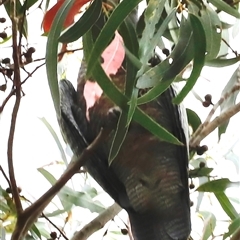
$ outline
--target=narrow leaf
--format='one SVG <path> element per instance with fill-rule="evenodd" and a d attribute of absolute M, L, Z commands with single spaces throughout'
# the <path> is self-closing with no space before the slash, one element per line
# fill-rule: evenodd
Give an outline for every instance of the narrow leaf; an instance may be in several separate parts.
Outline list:
<path fill-rule="evenodd" d="M 173 99 L 173 103 L 180 104 L 183 100 L 191 90 L 195 84 L 199 76 L 204 65 L 206 48 L 206 39 L 204 30 L 200 21 L 197 17 L 189 13 L 189 17 L 191 22 L 193 33 L 193 40 L 196 47 L 194 49 L 194 53 L 193 68 L 190 76 L 187 80 L 187 81 L 185 85 L 179 94 Z"/>
<path fill-rule="evenodd" d="M 225 212 L 230 218 L 232 220 L 236 219 L 239 215 L 234 207 L 224 192 L 220 192 L 216 193 L 216 192 L 214 193 L 220 204 Z"/>
<path fill-rule="evenodd" d="M 166 59 L 156 66 L 152 68 L 139 77 L 137 84 L 137 87 L 141 89 L 149 88 L 153 87 L 157 85 L 162 81 L 167 81 L 170 79 L 174 79 L 187 65 L 193 58 L 194 50 L 193 38 L 193 34 L 190 21 L 189 19 L 182 18 L 180 29 L 179 41 L 175 47 L 172 52 Z"/>
<path fill-rule="evenodd" d="M 219 179 L 207 182 L 208 183 L 203 184 L 196 189 L 196 191 L 205 192 L 212 192 L 216 193 L 220 192 L 220 193 L 227 189 L 227 188 L 232 187 L 239 187 L 240 182 L 232 182 L 228 179 L 226 178 L 222 178 L 224 179 Z"/>
<path fill-rule="evenodd" d="M 104 26 L 95 43 L 91 52 L 89 56 L 88 63 L 87 75 L 89 76 L 97 63 L 99 60 L 100 56 L 103 51 L 107 46 L 112 37 L 119 26 L 133 9 L 136 7 L 141 0 L 130 0 L 132 1 L 127 0 L 123 0 L 114 10 L 107 22 Z"/>
<path fill-rule="evenodd" d="M 190 13 L 194 14 L 199 20 L 200 21 L 205 33 L 205 36 L 207 36 L 206 41 L 206 57 L 205 55 L 206 60 L 213 59 L 218 55 L 220 49 L 221 41 L 221 22 L 219 18 L 217 13 L 207 4 L 206 5 L 202 7 L 196 6 L 193 2 L 189 2 L 188 8 Z M 199 39 L 198 43 L 201 43 L 201 40 Z"/>
<path fill-rule="evenodd" d="M 60 112 L 60 105 L 59 90 L 58 86 L 57 69 L 57 62 L 58 38 L 60 35 L 62 29 L 63 23 L 66 17 L 68 12 L 75 1 L 76 0 L 73 0 L 69 1 L 65 1 L 55 17 L 49 33 L 46 49 L 46 70 L 48 79 L 48 83 L 49 85 L 52 98 L 57 116 L 59 116 Z"/>
<path fill-rule="evenodd" d="M 40 118 L 40 119 L 44 124 L 47 128 L 54 139 L 56 144 L 57 144 L 59 150 L 61 154 L 61 156 L 66 166 L 68 165 L 68 162 L 66 157 L 65 152 L 59 139 L 56 133 L 52 127 L 47 120 L 43 117 L 44 118 Z"/>
<path fill-rule="evenodd" d="M 238 66 L 237 68 L 224 88 L 221 94 L 221 96 L 224 96 L 226 93 L 231 92 L 232 88 L 238 84 L 238 75 L 240 70 Z M 234 92 L 224 101 L 223 102 L 220 107 L 222 113 L 227 110 L 231 107 L 235 105 L 236 99 L 239 93 L 239 90 Z M 218 132 L 219 140 L 221 135 L 221 134 L 225 133 L 229 123 L 229 120 L 223 124 L 218 127 Z"/>
<path fill-rule="evenodd" d="M 126 125 L 128 116 L 126 113 L 126 112 L 123 111 L 120 116 L 119 119 L 117 127 L 111 147 L 109 156 L 108 161 L 109 166 L 110 166 L 114 159 L 117 155 L 124 141 L 128 130 L 128 126 Z"/>
<path fill-rule="evenodd" d="M 204 225 L 202 237 L 201 239 L 204 240 L 208 240 L 209 237 L 213 235 L 213 232 L 216 226 L 216 218 L 214 214 L 213 216 L 213 214 L 209 212 L 205 212 L 202 211 L 198 213 L 201 214 L 204 220 Z"/>
<path fill-rule="evenodd" d="M 240 55 L 234 58 L 224 59 L 219 58 L 210 60 L 209 61 L 205 61 L 205 65 L 211 67 L 225 67 L 230 66 L 240 61 Z"/>
<path fill-rule="evenodd" d="M 223 1 L 221 0 L 210 0 L 208 1 L 214 5 L 214 6 L 220 10 L 221 10 L 237 18 L 240 18 L 240 14 L 237 9 L 234 8 Z"/>
<path fill-rule="evenodd" d="M 143 29 L 142 36 L 139 42 L 139 47 L 140 45 L 139 52 L 139 56 L 144 68 L 147 63 L 152 55 L 155 48 L 157 44 L 157 42 L 153 43 L 152 39 L 156 30 L 155 29 L 156 24 L 158 23 L 164 8 L 165 0 L 161 1 L 151 0 L 148 3 L 147 7 L 145 10 L 144 14 L 145 28 Z"/>
<path fill-rule="evenodd" d="M 60 42 L 69 43 L 74 41 L 78 39 L 84 35 L 94 24 L 98 19 L 101 13 L 102 1 L 100 0 L 95 0 L 87 10 L 77 22 L 63 33 L 60 37 L 59 40 Z"/>
<path fill-rule="evenodd" d="M 237 218 L 230 224 L 228 228 L 229 230 L 226 234 L 225 232 L 223 239 L 225 239 L 230 236 L 240 228 L 240 217 Z"/>
<path fill-rule="evenodd" d="M 191 127 L 192 127 L 193 131 L 194 133 L 202 122 L 201 121 L 201 120 L 197 114 L 192 110 L 187 108 L 186 110 L 187 114 L 188 122 Z"/>

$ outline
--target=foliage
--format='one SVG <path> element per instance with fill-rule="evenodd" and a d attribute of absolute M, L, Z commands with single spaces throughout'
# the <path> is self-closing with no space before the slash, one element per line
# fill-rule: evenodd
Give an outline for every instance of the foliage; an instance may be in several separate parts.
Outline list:
<path fill-rule="evenodd" d="M 59 113 L 58 65 L 61 60 L 59 53 L 59 44 L 63 43 L 62 52 L 66 51 L 65 45 L 82 38 L 83 50 L 87 64 L 87 78 L 94 78 L 107 96 L 123 110 L 121 115 L 109 158 L 109 165 L 113 161 L 119 150 L 132 120 L 136 121 L 153 134 L 165 141 L 175 144 L 183 144 L 171 134 L 140 110 L 139 105 L 153 100 L 175 82 L 181 82 L 184 86 L 172 102 L 180 104 L 192 90 L 198 80 L 204 67 L 209 66 L 220 68 L 239 63 L 240 56 L 238 52 L 233 50 L 230 43 L 224 39 L 224 34 L 228 34 L 239 24 L 239 2 L 234 0 L 226 1 L 221 0 L 201 1 L 148 0 L 146 4 L 135 29 L 129 17 L 142 0 L 123 0 L 119 4 L 115 1 L 104 2 L 100 0 L 89 1 L 74 0 L 66 1 L 60 0 L 52 9 L 48 10 L 43 21 L 43 28 L 47 31 L 46 60 L 46 69 L 49 86 L 57 117 Z M 239 92 L 240 70 L 238 65 L 231 78 L 227 80 L 220 99 L 216 104 L 212 104 L 212 99 L 206 96 L 204 101 L 195 94 L 205 107 L 213 106 L 206 120 L 202 123 L 197 109 L 187 109 L 188 121 L 192 131 L 190 138 L 190 167 L 189 176 L 191 180 L 190 188 L 195 188 L 191 195 L 197 194 L 197 200 L 196 215 L 200 217 L 204 223 L 201 239 L 214 239 L 219 220 L 212 209 L 205 211 L 199 210 L 205 194 L 211 194 L 225 212 L 228 225 L 228 231 L 223 231 L 219 234 L 225 239 L 239 232 L 239 206 L 228 195 L 229 188 L 239 189 L 239 183 L 223 177 L 216 171 L 216 165 L 212 164 L 214 155 L 210 156 L 208 152 L 200 159 L 197 155 L 204 154 L 205 147 L 199 145 L 202 139 L 217 127 L 219 138 L 227 131 L 230 118 L 240 110 L 237 101 L 237 97 Z M 17 78 L 20 71 L 24 70 L 25 66 L 33 61 L 34 48 L 24 50 L 20 48 L 22 39 L 26 40 L 31 33 L 28 28 L 27 14 L 36 6 L 44 10 L 48 9 L 49 1 L 28 0 L 24 1 L 5 1 L 4 8 L 12 22 L 12 34 L 8 35 L 4 29 L 0 36 L 3 40 L 0 45 L 12 40 L 13 52 L 13 65 L 10 59 L 3 59 L 0 65 L 0 69 L 5 82 L 0 85 L 0 91 L 6 92 L 9 81 L 13 82 L 13 88 L 0 107 L 0 114 L 11 97 L 16 94 L 16 102 L 21 99 L 21 88 L 31 74 L 22 81 Z M 43 237 L 54 239 L 41 225 L 40 215 L 47 220 L 51 217 L 63 214 L 67 215 L 66 222 L 76 206 L 88 209 L 93 212 L 100 213 L 106 208 L 98 201 L 93 199 L 99 194 L 93 186 L 85 185 L 79 192 L 67 186 L 60 188 L 53 194 L 52 198 L 57 194 L 60 203 L 53 212 L 42 213 L 51 199 L 44 201 L 34 214 L 21 234 L 33 239 L 39 239 Z M 5 239 L 5 232 L 12 233 L 13 239 L 17 239 L 18 232 L 14 231 L 14 226 L 21 228 L 21 214 L 26 214 L 36 206 L 20 195 L 20 190 L 13 184 L 14 173 L 8 178 L 1 167 L 2 172 L 12 187 L 8 189 L 0 188 L 0 222 L 2 229 L 0 233 Z M 111 81 L 109 72 L 101 66 L 100 58 L 104 56 L 103 51 L 115 40 L 116 32 L 120 34 L 124 44 L 127 76 L 124 91 L 120 91 Z M 58 136 L 46 119 L 41 119 L 51 133 L 59 149 L 66 169 L 69 169 L 68 161 Z M 40 167 L 39 171 L 54 187 L 60 182 L 46 169 Z M 154 55 L 155 51 L 160 54 L 161 60 L 156 66 L 150 67 L 149 61 Z M 84 12 L 74 24 L 73 18 L 77 14 L 75 6 L 79 8 L 89 2 Z M 213 115 L 220 105 L 220 112 L 218 118 L 211 121 Z M 151 89 L 139 98 L 138 93 L 145 88 Z M 232 25 L 228 23 L 229 15 L 237 19 Z M 101 18 L 104 22 L 101 29 L 95 27 Z M 229 160 L 235 163 L 235 168 L 239 170 L 239 161 Z M 11 155 L 8 155 L 8 163 L 11 168 Z M 63 232 L 57 228 L 60 236 L 65 236 Z M 185 77 L 186 71 L 190 71 L 190 76 Z M 76 173 L 76 171 L 68 175 L 68 179 Z M 196 189 L 193 180 L 199 183 Z M 218 158 L 213 161 L 218 162 Z"/>

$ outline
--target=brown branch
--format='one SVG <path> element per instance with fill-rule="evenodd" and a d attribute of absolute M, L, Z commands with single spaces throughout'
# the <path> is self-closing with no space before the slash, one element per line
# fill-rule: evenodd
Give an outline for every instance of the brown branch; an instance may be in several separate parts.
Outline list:
<path fill-rule="evenodd" d="M 64 239 L 69 240 L 62 230 L 55 225 L 43 212 L 42 215 L 54 228 L 56 228 L 59 232 L 61 237 L 62 236 Z"/>
<path fill-rule="evenodd" d="M 214 119 L 213 121 L 209 123 L 205 126 L 203 127 L 201 124 L 201 130 L 196 136 L 194 133 L 194 136 L 190 141 L 189 145 L 194 148 L 194 147 L 198 146 L 203 139 L 207 136 L 214 130 L 219 126 L 229 119 L 233 116 L 240 111 L 240 103 L 238 103 L 227 110 Z"/>
<path fill-rule="evenodd" d="M 0 171 L 1 171 L 9 186 L 9 188 L 11 188 L 11 184 L 10 181 L 7 176 L 1 165 L 0 166 Z"/>
<path fill-rule="evenodd" d="M 11 122 L 8 141 L 7 150 L 8 161 L 9 175 L 11 186 L 12 193 L 16 208 L 17 215 L 21 215 L 19 214 L 23 211 L 22 206 L 20 199 L 19 193 L 17 187 L 14 171 L 13 160 L 13 144 L 16 122 L 17 116 L 20 104 L 21 98 L 21 86 L 19 58 L 19 48 L 17 44 L 17 33 L 18 19 L 16 16 L 16 2 L 13 0 L 10 1 L 12 12 L 11 20 L 12 22 L 12 38 L 13 50 L 14 72 L 14 76 L 13 83 L 15 88 L 16 94 L 15 92 L 16 98 L 15 103 L 13 109 Z"/>
<path fill-rule="evenodd" d="M 203 139 L 219 126 L 229 119 L 233 116 L 240 111 L 239 106 L 240 103 L 233 106 L 228 109 L 222 113 L 211 122 L 210 121 L 212 117 L 216 111 L 219 106 L 237 91 L 239 91 L 240 89 L 240 67 L 239 65 L 237 76 L 237 81 L 230 91 L 226 92 L 213 107 L 206 119 L 198 128 L 194 133 L 189 142 L 189 146 L 194 149 L 198 146 Z"/>
<path fill-rule="evenodd" d="M 95 232 L 104 227 L 104 225 L 118 214 L 122 209 L 117 203 L 114 203 L 113 205 L 108 208 L 100 214 L 94 219 L 89 223 L 82 228 L 81 230 L 76 233 L 75 234 L 71 240 L 85 240 Z"/>
<path fill-rule="evenodd" d="M 43 211 L 53 198 L 61 189 L 76 172 L 77 174 L 80 168 L 96 151 L 108 137 L 111 131 L 111 130 L 106 128 L 101 130 L 99 134 L 93 142 L 93 143 L 86 148 L 84 150 L 79 157 L 74 156 L 66 171 L 63 174 L 53 186 L 33 204 L 22 212 L 18 218 L 15 229 L 12 235 L 12 240 L 20 240 L 25 236 L 29 229 L 38 217 Z"/>

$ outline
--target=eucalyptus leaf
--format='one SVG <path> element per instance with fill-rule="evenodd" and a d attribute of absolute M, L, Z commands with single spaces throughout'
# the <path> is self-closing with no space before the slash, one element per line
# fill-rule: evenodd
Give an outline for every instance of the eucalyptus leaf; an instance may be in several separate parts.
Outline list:
<path fill-rule="evenodd" d="M 219 58 L 214 59 L 207 61 L 205 61 L 205 65 L 211 67 L 225 67 L 230 66 L 240 61 L 240 54 L 239 56 L 232 58 L 227 59 Z"/>
<path fill-rule="evenodd" d="M 98 78 L 98 83 L 103 90 L 106 95 L 118 106 L 122 109 L 126 109 L 125 108 L 129 100 L 126 96 L 121 93 L 118 89 L 109 79 L 105 73 L 100 65 L 101 64 L 96 64 L 96 65 L 92 74 L 93 74 L 94 79 L 97 80 Z M 163 140 L 174 144 L 182 145 L 182 144 L 178 139 L 157 123 L 150 117 L 143 112 L 143 111 L 138 108 L 137 107 L 133 115 L 133 120 L 134 120 L 140 124 L 154 135 Z M 91 34 L 89 31 L 88 33 L 84 35 L 83 39 L 84 49 L 86 56 L 88 57 L 91 50 L 92 42 Z"/>
<path fill-rule="evenodd" d="M 237 68 L 231 77 L 227 84 L 224 88 L 221 94 L 221 96 L 223 96 L 227 93 L 231 92 L 231 91 L 236 84 L 237 86 L 239 79 L 238 81 L 239 67 L 237 67 Z M 230 96 L 225 100 L 223 102 L 220 106 L 221 112 L 222 113 L 227 110 L 231 107 L 235 105 L 236 99 L 239 93 L 239 90 L 232 92 Z M 229 120 L 227 121 L 218 127 L 218 134 L 220 140 L 220 138 L 221 134 L 225 133 L 229 123 Z"/>
<path fill-rule="evenodd" d="M 63 23 L 66 18 L 67 14 L 75 1 L 76 0 L 71 0 L 69 1 L 64 1 L 64 2 L 60 9 L 57 13 L 52 24 L 51 29 L 49 33 L 48 38 L 46 49 L 46 69 L 48 81 L 49 86 L 52 98 L 57 116 L 61 115 L 60 114 L 60 101 L 58 84 L 57 69 L 57 63 L 58 43 L 58 39 L 62 30 Z"/>
<path fill-rule="evenodd" d="M 141 89 L 150 88 L 158 85 L 162 81 L 167 81 L 170 79 L 174 79 L 187 65 L 193 58 L 194 54 L 193 33 L 191 25 L 190 18 L 186 19 L 183 17 L 181 22 L 179 40 L 177 44 L 170 55 L 166 59 L 156 66 L 152 68 L 146 72 L 141 76 L 139 78 L 137 82 L 137 87 Z"/>
<path fill-rule="evenodd" d="M 209 237 L 213 235 L 213 232 L 216 226 L 216 218 L 214 214 L 210 212 L 202 211 L 198 213 L 201 214 L 204 220 L 204 225 L 202 238 L 200 239 L 204 240 L 208 240 Z"/>
<path fill-rule="evenodd" d="M 240 216 L 238 217 L 234 220 L 233 221 L 229 226 L 228 229 L 229 231 L 228 232 L 224 234 L 223 239 L 225 239 L 233 234 L 239 229 L 240 229 Z"/>
<path fill-rule="evenodd" d="M 87 10 L 82 16 L 74 25 L 69 28 L 59 37 L 59 41 L 62 42 L 67 43 L 72 42 L 78 39 L 84 35 L 94 24 L 98 19 L 101 13 L 102 5 L 102 1 L 100 0 L 95 0 Z"/>
<path fill-rule="evenodd" d="M 164 6 L 166 0 L 157 1 L 155 0 L 149 0 L 146 8 L 144 14 L 144 18 L 145 26 L 143 30 L 141 39 L 139 41 L 139 56 L 141 61 L 143 65 L 144 68 L 145 66 L 153 54 L 153 51 L 157 45 L 157 44 L 156 40 L 154 45 L 152 39 L 155 33 L 155 27 L 157 23 L 158 23 L 162 13 Z"/>
<path fill-rule="evenodd" d="M 119 119 L 116 131 L 114 137 L 113 142 L 111 146 L 110 152 L 108 160 L 108 164 L 111 165 L 112 162 L 117 155 L 124 141 L 128 131 L 128 127 L 130 127 L 126 124 L 127 122 L 127 120 L 128 116 L 126 112 L 122 111 L 120 116 Z"/>
<path fill-rule="evenodd" d="M 225 212 L 230 218 L 232 220 L 233 220 L 240 216 L 239 215 L 234 207 L 224 192 L 216 192 L 214 193 L 217 199 L 222 207 L 222 208 Z"/>
<path fill-rule="evenodd" d="M 209 168 L 203 167 L 205 168 L 196 168 L 192 170 L 189 170 L 189 178 L 196 178 L 200 177 L 209 176 L 209 175 L 213 170 L 213 168 Z"/>
<path fill-rule="evenodd" d="M 107 46 L 112 37 L 117 29 L 124 20 L 133 10 L 142 0 L 123 0 L 123 1 L 119 3 L 112 13 L 107 22 L 104 26 L 96 40 L 91 51 L 89 55 L 88 64 L 87 75 L 89 76 L 97 63 L 99 63 L 100 56 L 101 54 Z"/>
<path fill-rule="evenodd" d="M 47 128 L 54 139 L 56 144 L 57 144 L 59 150 L 61 154 L 62 159 L 67 167 L 68 163 L 65 153 L 65 152 L 59 139 L 56 133 L 52 127 L 47 120 L 43 117 L 39 119 L 44 123 L 44 124 Z"/>
<path fill-rule="evenodd" d="M 187 108 L 186 110 L 187 114 L 188 122 L 191 127 L 192 127 L 193 131 L 194 132 L 195 132 L 201 123 L 202 123 L 200 118 L 197 114 L 197 113 L 192 110 Z"/>
<path fill-rule="evenodd" d="M 206 39 L 204 31 L 202 24 L 198 18 L 194 15 L 193 14 L 189 14 L 189 18 L 191 22 L 193 33 L 193 38 L 195 47 L 194 49 L 194 53 L 193 68 L 190 76 L 187 80 L 185 85 L 179 94 L 173 99 L 173 103 L 180 104 L 183 100 L 192 89 L 194 86 L 201 73 L 201 71 L 204 65 L 206 48 Z"/>
<path fill-rule="evenodd" d="M 225 178 L 221 178 L 223 179 L 219 179 L 207 182 L 208 183 L 203 184 L 196 189 L 196 191 L 205 192 L 212 192 L 217 193 L 222 192 L 228 188 L 231 187 L 238 187 L 240 186 L 240 182 L 231 182 L 229 179 Z"/>
<path fill-rule="evenodd" d="M 194 2 L 189 2 L 188 7 L 189 13 L 191 13 L 195 15 L 199 20 L 200 21 L 205 33 L 205 36 L 207 36 L 206 41 L 206 52 L 207 52 L 206 56 L 206 60 L 214 59 L 218 54 L 220 49 L 221 41 L 221 22 L 219 18 L 217 13 L 207 4 L 204 6 L 200 8 L 193 3 Z M 199 38 L 198 42 L 200 45 L 201 41 Z M 199 46 L 196 44 L 195 42 L 195 46 Z"/>
<path fill-rule="evenodd" d="M 237 9 L 236 9 L 229 5 L 225 2 L 221 0 L 209 0 L 210 3 L 214 5 L 217 9 L 221 10 L 237 18 L 240 18 L 240 14 Z"/>

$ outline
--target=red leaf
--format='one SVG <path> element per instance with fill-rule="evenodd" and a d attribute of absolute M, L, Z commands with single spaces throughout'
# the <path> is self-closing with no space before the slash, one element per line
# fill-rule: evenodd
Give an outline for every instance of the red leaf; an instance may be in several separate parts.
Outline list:
<path fill-rule="evenodd" d="M 121 35 L 117 32 L 115 33 L 115 37 L 113 40 L 104 51 L 102 54 L 102 57 L 104 61 L 102 65 L 103 68 L 105 72 L 108 76 L 111 74 L 116 74 L 119 68 L 120 68 L 123 61 L 124 60 L 125 52 L 123 45 L 123 41 Z"/>
<path fill-rule="evenodd" d="M 49 32 L 53 21 L 58 11 L 61 7 L 65 0 L 58 0 L 58 1 L 51 9 L 47 11 L 44 17 L 42 25 L 43 25 L 44 32 Z M 74 23 L 74 18 L 77 13 L 78 13 L 80 8 L 85 4 L 91 0 L 75 0 L 75 1 L 68 14 L 65 20 L 64 25 L 65 28 L 69 26 Z"/>
<path fill-rule="evenodd" d="M 124 59 L 125 54 L 125 50 L 124 50 L 122 37 L 116 31 L 115 36 L 113 40 L 104 51 L 102 54 L 103 61 L 102 66 L 105 72 L 108 76 L 111 74 L 116 74 L 118 70 L 121 66 Z M 86 83 L 84 87 L 84 95 L 86 102 L 86 115 L 88 119 L 89 115 L 88 117 L 88 111 L 102 95 L 102 90 L 98 84 L 97 83 L 97 82 L 86 81 Z"/>

